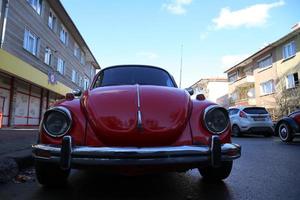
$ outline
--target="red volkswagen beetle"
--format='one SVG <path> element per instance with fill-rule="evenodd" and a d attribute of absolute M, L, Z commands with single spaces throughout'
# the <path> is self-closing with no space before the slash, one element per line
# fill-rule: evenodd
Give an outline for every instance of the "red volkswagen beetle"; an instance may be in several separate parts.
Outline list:
<path fill-rule="evenodd" d="M 231 143 L 230 121 L 228 115 L 227 110 L 203 98 L 192 100 L 187 90 L 179 89 L 171 75 L 166 71 L 158 67 L 139 65 L 122 65 L 103 69 L 96 75 L 89 89 L 83 93 L 81 98 L 74 98 L 73 94 L 68 94 L 66 100 L 60 102 L 45 112 L 41 124 L 38 144 L 33 145 L 33 153 L 37 178 L 41 185 L 56 185 L 66 182 L 69 173 L 72 168 L 84 168 L 95 167 L 101 170 L 105 170 L 128 175 L 169 171 L 185 171 L 197 167 L 205 180 L 216 181 L 224 179 L 231 173 L 233 159 L 239 158 L 241 154 L 241 149 L 239 145 Z"/>

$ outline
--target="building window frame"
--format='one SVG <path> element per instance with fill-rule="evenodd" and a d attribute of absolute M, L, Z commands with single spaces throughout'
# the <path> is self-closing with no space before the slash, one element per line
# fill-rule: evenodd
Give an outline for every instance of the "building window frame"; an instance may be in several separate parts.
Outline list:
<path fill-rule="evenodd" d="M 50 66 L 51 65 L 52 57 L 52 51 L 48 46 L 47 48 L 46 46 L 45 51 L 44 63 Z"/>
<path fill-rule="evenodd" d="M 272 67 L 273 63 L 273 59 L 272 54 L 270 54 L 258 60 L 257 63 L 259 69 L 266 69 Z"/>
<path fill-rule="evenodd" d="M 78 85 L 81 87 L 83 87 L 83 78 L 80 74 L 78 77 L 79 77 L 78 80 Z"/>
<path fill-rule="evenodd" d="M 73 54 L 76 58 L 80 59 L 80 50 L 79 46 L 75 41 L 74 43 L 74 49 Z"/>
<path fill-rule="evenodd" d="M 282 54 L 283 60 L 285 60 L 295 56 L 296 54 L 296 43 L 294 40 L 290 42 L 284 45 L 283 44 L 282 50 Z"/>
<path fill-rule="evenodd" d="M 37 14 L 41 15 L 42 8 L 42 4 L 43 0 L 26 0 L 29 5 L 35 10 Z"/>
<path fill-rule="evenodd" d="M 84 90 L 87 90 L 89 86 L 89 82 L 90 82 L 88 78 L 84 78 L 83 85 Z"/>
<path fill-rule="evenodd" d="M 78 74 L 76 70 L 73 69 L 72 72 L 72 78 L 71 76 L 72 82 L 76 83 L 77 82 L 77 78 Z"/>
<path fill-rule="evenodd" d="M 64 75 L 65 73 L 65 61 L 61 58 L 59 57 L 57 61 L 57 70 L 60 74 Z"/>
<path fill-rule="evenodd" d="M 24 34 L 23 48 L 27 51 L 31 53 L 32 55 L 37 56 L 38 54 L 39 49 L 40 39 L 34 32 L 32 32 L 29 28 L 25 27 Z"/>
<path fill-rule="evenodd" d="M 67 45 L 68 41 L 67 43 L 68 39 L 68 33 L 66 29 L 62 24 L 61 26 L 60 35 L 59 36 L 60 40 L 63 44 Z"/>
<path fill-rule="evenodd" d="M 260 83 L 260 86 L 261 96 L 266 95 L 267 95 L 271 94 L 275 92 L 275 87 L 274 80 L 273 79 Z"/>
<path fill-rule="evenodd" d="M 286 83 L 286 89 L 296 88 L 294 87 L 299 86 L 298 72 L 294 72 L 296 73 L 292 73 L 288 75 L 285 77 Z"/>
<path fill-rule="evenodd" d="M 51 30 L 55 31 L 54 30 L 56 26 L 57 20 L 56 16 L 52 10 L 53 9 L 50 9 L 48 19 L 48 26 Z"/>
<path fill-rule="evenodd" d="M 83 65 L 85 65 L 85 54 L 82 50 L 81 52 L 80 59 L 80 63 Z"/>
<path fill-rule="evenodd" d="M 233 73 L 229 75 L 228 74 L 228 79 L 229 83 L 231 83 L 235 82 L 238 78 L 238 72 L 235 72 Z"/>

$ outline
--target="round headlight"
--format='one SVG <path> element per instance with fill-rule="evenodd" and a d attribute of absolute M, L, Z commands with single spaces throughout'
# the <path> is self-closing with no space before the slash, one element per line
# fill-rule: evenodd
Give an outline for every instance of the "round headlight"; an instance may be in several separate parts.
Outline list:
<path fill-rule="evenodd" d="M 69 130 L 71 126 L 72 120 L 71 115 L 69 110 L 63 107 L 55 107 L 49 110 L 44 114 L 43 125 L 44 130 L 51 136 L 54 137 L 60 137 L 67 133 Z"/>
<path fill-rule="evenodd" d="M 214 134 L 220 134 L 224 132 L 228 128 L 230 119 L 229 121 L 228 113 L 226 109 L 218 106 L 217 105 L 214 105 L 210 106 L 205 109 L 204 118 L 204 122 L 207 130 Z"/>

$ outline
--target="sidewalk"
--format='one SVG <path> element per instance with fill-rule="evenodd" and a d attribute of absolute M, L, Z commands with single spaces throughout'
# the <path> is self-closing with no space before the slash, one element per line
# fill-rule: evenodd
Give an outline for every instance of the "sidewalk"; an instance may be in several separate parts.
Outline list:
<path fill-rule="evenodd" d="M 16 176 L 19 170 L 20 169 L 30 165 L 32 163 L 31 148 L 32 144 L 36 143 L 38 135 L 38 129 L 18 129 L 4 128 L 0 130 L 0 182 L 6 182 L 15 176 Z"/>

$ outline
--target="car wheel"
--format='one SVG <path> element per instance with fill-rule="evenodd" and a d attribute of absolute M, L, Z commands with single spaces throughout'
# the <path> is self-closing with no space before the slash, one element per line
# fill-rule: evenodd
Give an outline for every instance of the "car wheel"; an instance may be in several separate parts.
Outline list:
<path fill-rule="evenodd" d="M 233 125 L 232 128 L 232 135 L 236 137 L 240 137 L 242 135 L 240 129 L 237 125 Z"/>
<path fill-rule="evenodd" d="M 54 187 L 61 186 L 65 185 L 67 183 L 67 179 L 69 175 L 70 171 L 71 170 L 63 170 L 59 167 L 60 166 L 55 164 L 42 162 L 37 161 L 35 162 L 35 166 L 36 176 L 38 181 L 41 185 Z"/>
<path fill-rule="evenodd" d="M 283 142 L 291 142 L 293 139 L 293 135 L 292 130 L 289 125 L 290 124 L 285 123 L 287 122 L 283 122 L 279 125 L 278 130 L 278 134 L 280 138 Z"/>
<path fill-rule="evenodd" d="M 233 161 L 223 161 L 220 167 L 213 167 L 211 166 L 203 168 L 199 168 L 199 171 L 205 181 L 212 182 L 217 182 L 227 178 L 230 175 L 232 168 Z"/>

